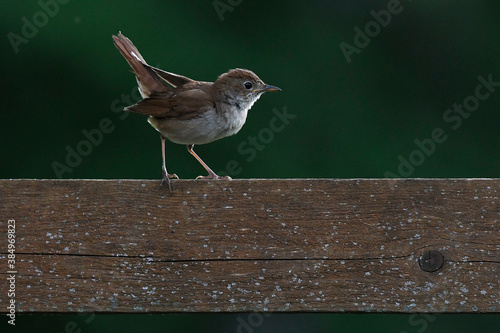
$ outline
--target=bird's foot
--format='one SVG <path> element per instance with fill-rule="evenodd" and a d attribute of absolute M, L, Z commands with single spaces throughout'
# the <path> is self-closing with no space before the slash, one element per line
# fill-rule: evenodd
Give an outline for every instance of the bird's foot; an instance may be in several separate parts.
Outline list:
<path fill-rule="evenodd" d="M 231 180 L 233 179 L 229 176 L 223 176 L 225 177 L 219 176 L 214 173 L 215 174 L 210 174 L 207 176 L 199 176 L 195 179 L 209 179 L 226 180 Z"/>
<path fill-rule="evenodd" d="M 163 186 L 165 182 L 166 181 L 167 181 L 170 193 L 172 190 L 172 188 L 170 180 L 172 178 L 180 179 L 179 178 L 176 174 L 169 174 L 164 172 L 163 175 L 162 180 L 160 185 Z"/>

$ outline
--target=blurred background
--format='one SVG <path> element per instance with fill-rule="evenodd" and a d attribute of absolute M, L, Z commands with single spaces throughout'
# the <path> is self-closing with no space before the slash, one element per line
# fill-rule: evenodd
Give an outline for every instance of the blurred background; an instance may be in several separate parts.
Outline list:
<path fill-rule="evenodd" d="M 305 2 L 229 0 L 187 1 L 85 1 L 57 0 L 19 1 L 5 0 L 0 3 L 1 53 L 1 97 L 0 128 L 1 178 L 90 178 L 161 179 L 161 155 L 159 134 L 146 122 L 146 116 L 122 113 L 123 107 L 138 101 L 137 85 L 128 65 L 113 45 L 111 35 L 120 31 L 132 40 L 151 65 L 198 80 L 213 81 L 223 72 L 238 67 L 252 69 L 267 83 L 281 87 L 283 92 L 265 94 L 251 109 L 245 126 L 237 135 L 196 148 L 197 153 L 217 172 L 239 178 L 500 177 L 500 73 L 499 2 L 490 0 L 462 1 L 309 1 Z M 495 315 L 436 315 L 338 314 L 273 314 L 256 327 L 242 328 L 241 323 L 249 314 L 123 315 L 71 316 L 65 315 L 20 315 L 15 329 L 40 332 L 64 332 L 67 323 L 74 321 L 83 332 L 107 332 L 111 330 L 145 330 L 149 332 L 357 332 L 363 330 L 385 332 L 491 332 L 498 327 L 499 317 Z M 206 172 L 183 146 L 167 143 L 167 167 L 182 178 L 193 178 Z M 239 169 L 228 168 L 228 161 L 238 161 Z"/>

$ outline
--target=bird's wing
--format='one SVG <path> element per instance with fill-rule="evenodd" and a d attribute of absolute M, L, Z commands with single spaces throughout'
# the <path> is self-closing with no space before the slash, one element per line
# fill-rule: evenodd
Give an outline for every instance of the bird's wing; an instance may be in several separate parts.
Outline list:
<path fill-rule="evenodd" d="M 146 65 L 150 68 L 159 76 L 165 81 L 175 88 L 176 87 L 186 84 L 194 82 L 194 80 L 184 76 L 165 71 L 155 67 L 148 65 Z"/>
<path fill-rule="evenodd" d="M 148 98 L 144 99 L 136 104 L 125 108 L 126 111 L 158 117 L 171 118 L 181 120 L 186 120 L 196 118 L 211 110 L 215 110 L 215 105 L 213 99 L 207 91 L 199 87 L 190 89 L 186 89 L 186 87 L 182 87 L 182 89 L 177 89 L 171 93 L 153 95 Z"/>

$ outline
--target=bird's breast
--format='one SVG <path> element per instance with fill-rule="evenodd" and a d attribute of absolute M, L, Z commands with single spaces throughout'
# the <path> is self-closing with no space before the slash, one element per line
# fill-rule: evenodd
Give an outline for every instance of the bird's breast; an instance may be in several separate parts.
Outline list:
<path fill-rule="evenodd" d="M 214 109 L 206 112 L 198 118 L 183 120 L 169 118 L 149 117 L 148 122 L 166 138 L 175 143 L 188 145 L 193 144 L 206 144 L 237 133 L 245 123 L 247 111 L 234 114 L 232 116 L 222 115 Z"/>

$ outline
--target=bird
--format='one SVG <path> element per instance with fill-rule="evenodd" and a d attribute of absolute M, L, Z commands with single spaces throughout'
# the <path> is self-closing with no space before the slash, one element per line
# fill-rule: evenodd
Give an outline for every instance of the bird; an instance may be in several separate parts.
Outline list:
<path fill-rule="evenodd" d="M 165 150 L 165 139 L 177 144 L 186 145 L 188 151 L 208 172 L 208 176 L 198 176 L 197 179 L 232 179 L 228 176 L 220 177 L 193 151 L 194 145 L 206 144 L 236 134 L 244 125 L 249 110 L 264 92 L 281 91 L 278 87 L 266 84 L 253 72 L 246 69 L 236 68 L 222 74 L 213 82 L 197 81 L 182 75 L 176 74 L 148 65 L 133 43 L 121 33 L 112 36 L 114 44 L 128 63 L 136 77 L 138 87 L 142 100 L 135 104 L 124 108 L 125 111 L 146 115 L 151 126 L 160 133 L 162 154 L 162 185 L 167 182 L 170 192 L 172 189 L 170 178 L 180 178 L 175 174 L 169 174 L 166 167 Z"/>

